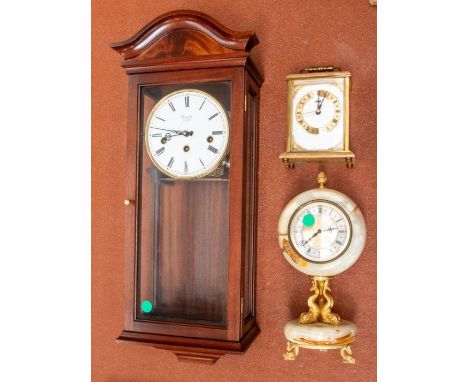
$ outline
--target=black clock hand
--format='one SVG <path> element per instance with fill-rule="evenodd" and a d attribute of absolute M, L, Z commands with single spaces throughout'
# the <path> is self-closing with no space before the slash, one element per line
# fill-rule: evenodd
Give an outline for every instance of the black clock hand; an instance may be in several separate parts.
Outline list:
<path fill-rule="evenodd" d="M 323 98 L 321 102 L 319 100 L 315 101 L 317 102 L 317 106 L 316 110 L 305 112 L 301 113 L 304 115 L 305 115 L 309 114 L 314 113 L 318 115 L 321 114 L 321 107 L 323 102 Z"/>
<path fill-rule="evenodd" d="M 321 228 L 320 230 L 319 228 L 309 239 L 302 244 L 303 245 L 307 244 L 308 242 L 322 232 Z"/>
<path fill-rule="evenodd" d="M 154 127 L 152 128 L 157 129 L 170 132 L 175 134 L 177 134 L 173 136 L 182 135 L 188 137 L 186 136 L 191 136 L 193 135 L 193 131 L 189 131 L 185 130 L 184 131 L 178 130 L 172 130 L 161 128 Z"/>
<path fill-rule="evenodd" d="M 181 131 L 175 130 L 171 130 L 162 128 L 152 127 L 152 128 L 160 130 L 166 131 L 177 134 L 177 135 L 181 135 L 182 133 Z"/>
<path fill-rule="evenodd" d="M 154 129 L 156 129 L 166 131 L 173 133 L 175 133 L 177 135 L 182 135 L 183 133 L 182 131 L 178 130 L 173 130 L 161 128 L 154 127 Z"/>
<path fill-rule="evenodd" d="M 304 246 L 306 244 L 315 237 L 319 234 L 320 234 L 325 231 L 331 232 L 333 230 L 338 228 L 336 227 L 328 227 L 327 229 L 322 231 L 323 230 L 319 229 L 307 240 L 301 244 Z"/>
<path fill-rule="evenodd" d="M 324 101 L 325 97 L 325 94 L 322 98 L 322 99 L 320 103 L 320 109 Z"/>
<path fill-rule="evenodd" d="M 315 101 L 317 104 L 317 110 L 319 108 L 320 104 L 320 97 L 321 96 L 317 95 L 317 100 Z"/>
<path fill-rule="evenodd" d="M 321 102 L 319 97 L 318 96 L 317 105 L 316 114 L 320 114 L 321 112 L 321 108 L 325 98 L 325 96 L 323 96 Z"/>

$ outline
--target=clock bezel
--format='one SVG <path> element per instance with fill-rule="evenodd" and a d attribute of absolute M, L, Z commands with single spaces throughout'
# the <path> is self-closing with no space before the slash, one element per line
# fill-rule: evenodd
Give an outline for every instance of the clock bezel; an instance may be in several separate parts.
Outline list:
<path fill-rule="evenodd" d="M 288 229 L 288 239 L 291 244 L 291 247 L 295 250 L 296 254 L 305 260 L 305 261 L 317 264 L 322 264 L 334 261 L 344 254 L 347 250 L 352 240 L 353 229 L 351 221 L 347 212 L 338 204 L 329 200 L 321 199 L 315 199 L 304 203 L 295 209 L 289 220 Z M 308 204 L 317 203 L 321 202 L 330 204 L 334 206 L 342 212 L 348 222 L 349 230 L 349 237 L 348 241 L 346 245 L 339 254 L 332 258 L 328 260 L 322 261 L 315 261 L 303 256 L 296 247 L 295 242 L 291 237 L 291 225 L 294 218 L 301 209 Z"/>
<path fill-rule="evenodd" d="M 316 188 L 301 193 L 294 197 L 284 208 L 280 216 L 278 224 L 278 235 L 279 245 L 282 250 L 283 255 L 290 265 L 302 273 L 313 276 L 333 276 L 345 271 L 350 267 L 358 260 L 362 253 L 365 245 L 366 237 L 366 224 L 362 213 L 354 201 L 344 194 L 338 191 L 327 188 Z M 312 262 L 303 258 L 290 244 L 289 233 L 289 229 L 291 218 L 298 209 L 305 204 L 317 200 L 322 200 L 336 204 L 342 208 L 346 213 L 350 220 L 350 227 L 352 227 L 352 236 L 349 241 L 348 247 L 341 255 L 326 262 Z"/>
<path fill-rule="evenodd" d="M 176 180 L 196 180 L 207 176 L 214 172 L 218 168 L 225 158 L 230 146 L 230 142 L 231 134 L 230 135 L 231 126 L 230 121 L 225 109 L 219 101 L 214 96 L 207 92 L 196 89 L 191 88 L 187 89 L 177 90 L 168 94 L 159 100 L 152 109 L 145 122 L 144 136 L 146 152 L 149 158 L 156 168 L 164 174 Z M 219 156 L 218 160 L 211 166 L 202 172 L 196 175 L 176 175 L 168 171 L 155 160 L 151 153 L 148 140 L 148 132 L 149 126 L 155 112 L 164 102 L 178 94 L 188 92 L 197 93 L 209 97 L 222 113 L 227 123 L 227 141 L 223 151 Z"/>

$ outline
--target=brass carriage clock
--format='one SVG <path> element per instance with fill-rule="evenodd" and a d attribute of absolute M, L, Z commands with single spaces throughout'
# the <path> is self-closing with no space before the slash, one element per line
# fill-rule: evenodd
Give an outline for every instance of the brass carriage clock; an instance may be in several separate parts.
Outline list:
<path fill-rule="evenodd" d="M 123 58 L 122 66 L 129 76 L 127 152 L 127 184 L 125 250 L 125 323 L 118 341 L 152 346 L 173 351 L 179 358 L 214 363 L 222 354 L 242 354 L 259 333 L 255 317 L 255 273 L 257 182 L 257 131 L 259 104 L 259 90 L 263 80 L 249 57 L 249 50 L 258 43 L 254 32 L 233 32 L 205 14 L 192 11 L 174 11 L 156 18 L 130 39 L 112 46 Z"/>
<path fill-rule="evenodd" d="M 349 148 L 349 98 L 351 73 L 343 71 L 339 71 L 330 65 L 325 67 L 312 67 L 303 69 L 300 74 L 292 74 L 287 76 L 288 90 L 288 132 L 286 150 L 279 158 L 291 168 L 300 163 L 315 162 L 332 162 L 345 164 L 349 168 L 353 167 L 355 156 Z"/>

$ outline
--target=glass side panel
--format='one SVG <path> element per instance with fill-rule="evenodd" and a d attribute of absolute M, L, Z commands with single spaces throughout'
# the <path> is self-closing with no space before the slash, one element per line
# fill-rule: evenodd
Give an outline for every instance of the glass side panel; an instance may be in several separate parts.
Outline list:
<path fill-rule="evenodd" d="M 224 81 L 200 84 L 174 85 L 154 85 L 142 87 L 140 93 L 139 176 L 138 208 L 139 214 L 136 313 L 136 319 L 145 320 L 219 326 L 226 327 L 229 226 L 229 147 L 231 104 L 231 82 Z"/>
<path fill-rule="evenodd" d="M 257 94 L 249 89 L 247 93 L 247 108 L 248 114 L 246 130 L 249 144 L 245 147 L 249 165 L 246 169 L 246 215 L 248 218 L 248 222 L 245 226 L 245 245 L 244 270 L 243 317 L 245 321 L 254 315 L 254 298 L 255 252 L 256 234 L 255 226 L 256 204 L 256 170 L 257 140 L 257 128 L 256 124 L 257 118 Z"/>

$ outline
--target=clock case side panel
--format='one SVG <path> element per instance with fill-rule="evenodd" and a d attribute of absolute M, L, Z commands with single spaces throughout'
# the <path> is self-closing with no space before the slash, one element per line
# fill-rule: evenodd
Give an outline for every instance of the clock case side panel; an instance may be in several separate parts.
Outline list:
<path fill-rule="evenodd" d="M 137 257 L 137 239 L 136 235 L 138 202 L 137 198 L 138 192 L 138 168 L 137 164 L 138 152 L 138 141 L 139 111 L 138 92 L 132 90 L 138 87 L 138 80 L 137 76 L 133 75 L 128 78 L 128 106 L 126 156 L 126 194 L 132 202 L 129 208 L 125 208 L 124 256 L 124 306 L 125 310 L 124 323 L 124 328 L 131 327 L 134 318 L 135 304 L 134 292 L 136 287 L 136 270 L 135 261 Z"/>
<path fill-rule="evenodd" d="M 135 202 L 133 208 L 128 208 L 126 216 L 125 251 L 125 326 L 117 341 L 144 344 L 174 350 L 209 352 L 209 349 L 217 349 L 216 353 L 243 353 L 259 332 L 252 314 L 244 325 L 241 316 L 243 291 L 240 286 L 243 279 L 242 267 L 245 263 L 244 257 L 246 244 L 244 232 L 246 225 L 254 224 L 255 219 L 250 218 L 246 224 L 245 203 L 245 168 L 244 146 L 251 143 L 245 133 L 245 66 L 223 68 L 137 74 L 129 75 L 129 109 L 127 144 L 127 195 L 134 195 Z M 192 83 L 224 80 L 232 81 L 231 157 L 231 168 L 229 238 L 227 325 L 226 329 L 171 323 L 142 322 L 135 318 L 137 245 L 138 229 L 136 211 L 138 211 L 138 184 L 137 180 L 138 158 L 139 107 L 139 86 L 145 84 Z M 251 297 L 252 307 L 255 300 Z M 256 201 L 254 196 L 253 201 L 255 206 Z M 250 265 L 255 260 L 249 260 Z"/>
<path fill-rule="evenodd" d="M 241 309 L 242 319 L 242 335 L 246 335 L 252 328 L 257 327 L 256 316 L 256 263 L 257 241 L 257 221 L 258 189 L 258 144 L 259 100 L 261 80 L 259 84 L 256 78 L 247 71 L 245 74 L 245 99 L 244 146 L 244 217 L 242 267 L 242 281 L 243 289 Z"/>

